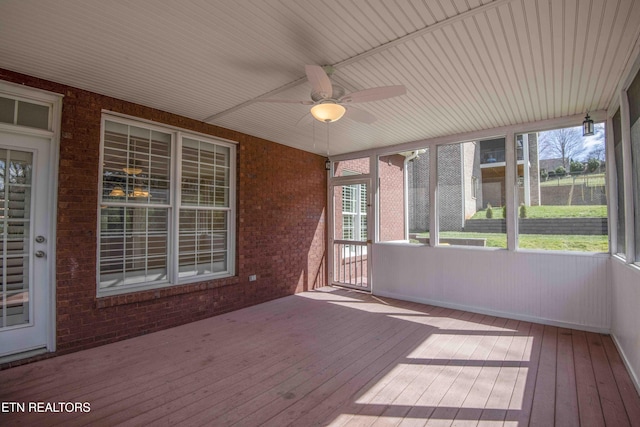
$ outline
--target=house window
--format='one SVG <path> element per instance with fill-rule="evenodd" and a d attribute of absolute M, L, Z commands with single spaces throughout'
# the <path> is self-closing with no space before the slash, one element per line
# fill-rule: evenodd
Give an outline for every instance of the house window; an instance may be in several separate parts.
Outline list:
<path fill-rule="evenodd" d="M 39 104 L 34 102 L 2 96 L 0 99 L 0 123 L 6 123 L 14 125 L 22 126 L 47 130 L 51 130 L 51 117 L 50 106 L 45 104 Z"/>
<path fill-rule="evenodd" d="M 333 163 L 333 177 L 345 176 L 360 175 L 365 175 L 370 173 L 370 161 L 369 157 L 337 161 Z"/>
<path fill-rule="evenodd" d="M 367 241 L 367 201 L 366 186 L 362 183 L 342 186 L 342 231 L 344 240 L 363 241 Z"/>
<path fill-rule="evenodd" d="M 605 160 L 604 125 L 598 122 L 595 127 L 595 135 L 583 138 L 581 126 L 556 129 L 537 133 L 520 134 L 516 136 L 516 145 L 524 148 L 524 161 L 517 164 L 518 182 L 522 182 L 517 191 L 518 247 L 524 249 L 589 252 L 608 252 L 607 203 L 605 176 L 606 164 Z"/>
<path fill-rule="evenodd" d="M 235 149 L 234 145 L 221 141 L 189 136 L 173 130 L 117 118 L 104 118 L 103 133 L 99 242 L 98 294 L 105 295 L 166 286 L 207 278 L 232 276 L 234 268 L 232 248 L 234 228 L 232 203 Z"/>
<path fill-rule="evenodd" d="M 478 177 L 474 176 L 471 177 L 472 187 L 471 189 L 472 193 L 472 198 L 477 199 L 479 195 L 479 182 Z"/>

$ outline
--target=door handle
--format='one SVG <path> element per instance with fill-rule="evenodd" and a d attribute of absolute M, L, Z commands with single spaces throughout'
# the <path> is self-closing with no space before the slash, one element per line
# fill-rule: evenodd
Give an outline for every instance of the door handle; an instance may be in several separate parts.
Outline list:
<path fill-rule="evenodd" d="M 34 255 L 39 258 L 42 258 L 46 256 L 45 252 L 41 250 L 37 250 L 39 251 L 36 251 Z"/>
<path fill-rule="evenodd" d="M 40 235 L 39 234 L 36 238 L 35 236 L 35 242 L 40 243 L 44 243 L 46 242 L 46 238 L 44 236 Z"/>

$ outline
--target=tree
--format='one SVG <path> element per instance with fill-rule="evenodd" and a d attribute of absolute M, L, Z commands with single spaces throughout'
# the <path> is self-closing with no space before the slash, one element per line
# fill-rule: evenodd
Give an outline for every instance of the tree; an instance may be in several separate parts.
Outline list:
<path fill-rule="evenodd" d="M 539 144 L 541 157 L 546 158 L 560 158 L 565 169 L 569 169 L 569 162 L 570 158 L 580 158 L 583 150 L 583 137 L 581 131 L 581 127 L 576 127 L 572 128 L 564 128 L 540 133 Z"/>

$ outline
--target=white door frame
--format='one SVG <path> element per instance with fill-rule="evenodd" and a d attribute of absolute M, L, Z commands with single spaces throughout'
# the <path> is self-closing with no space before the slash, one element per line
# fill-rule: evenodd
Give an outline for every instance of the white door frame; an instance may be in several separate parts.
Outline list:
<path fill-rule="evenodd" d="M 4 123 L 0 123 L 0 132 L 4 134 L 14 134 L 38 137 L 50 141 L 49 158 L 48 203 L 48 216 L 49 228 L 45 250 L 48 262 L 49 287 L 48 292 L 49 301 L 46 305 L 46 312 L 43 317 L 48 323 L 46 348 L 29 352 L 3 357 L 0 362 L 5 362 L 22 358 L 42 352 L 54 352 L 56 348 L 56 330 L 57 326 L 56 311 L 56 261 L 57 213 L 59 161 L 61 130 L 62 94 L 32 88 L 0 80 L 0 95 L 48 106 L 49 110 L 49 130 L 38 129 Z"/>
<path fill-rule="evenodd" d="M 366 241 L 367 253 L 367 287 L 362 289 L 368 292 L 372 292 L 372 284 L 371 247 L 373 227 L 373 201 L 372 182 L 371 175 L 352 175 L 337 177 L 330 177 L 328 180 L 328 189 L 327 193 L 328 201 L 328 213 L 327 217 L 328 221 L 327 239 L 328 245 L 327 255 L 328 277 L 328 284 L 342 286 L 351 287 L 351 286 L 336 282 L 334 279 L 335 275 L 334 267 L 335 247 L 334 243 L 335 239 L 335 224 L 334 217 L 336 208 L 334 205 L 334 188 L 338 186 L 365 184 L 367 187 L 367 237 Z M 358 289 L 360 287 L 352 287 Z"/>

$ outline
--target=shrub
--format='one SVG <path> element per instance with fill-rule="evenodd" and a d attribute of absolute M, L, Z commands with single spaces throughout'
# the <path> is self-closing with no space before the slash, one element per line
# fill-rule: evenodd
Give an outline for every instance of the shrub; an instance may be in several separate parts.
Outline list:
<path fill-rule="evenodd" d="M 565 176 L 567 172 L 566 173 L 566 169 L 562 166 L 560 166 L 556 168 L 555 171 L 556 176 Z"/>
<path fill-rule="evenodd" d="M 490 219 L 493 218 L 493 211 L 492 207 L 490 203 L 487 204 L 486 214 L 486 218 Z"/>
<path fill-rule="evenodd" d="M 600 162 L 598 159 L 594 158 L 590 158 L 587 163 L 587 171 L 590 173 L 592 173 L 599 169 L 600 164 Z"/>
<path fill-rule="evenodd" d="M 570 172 L 573 173 L 580 173 L 584 171 L 584 165 L 582 162 L 578 161 L 573 161 L 573 159 L 570 163 Z"/>
<path fill-rule="evenodd" d="M 507 215 L 507 209 L 506 205 L 507 204 L 503 205 L 502 210 L 503 218 L 506 219 Z"/>
<path fill-rule="evenodd" d="M 527 212 L 526 205 L 523 203 L 521 203 L 519 211 L 519 214 L 520 218 L 527 218 Z"/>

